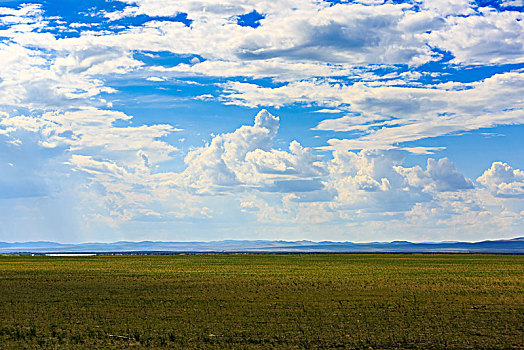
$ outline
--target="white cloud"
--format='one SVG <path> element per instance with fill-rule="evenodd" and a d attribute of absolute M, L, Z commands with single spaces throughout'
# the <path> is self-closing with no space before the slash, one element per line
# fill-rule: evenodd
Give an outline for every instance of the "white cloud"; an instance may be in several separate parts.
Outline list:
<path fill-rule="evenodd" d="M 504 198 L 520 198 L 524 197 L 524 171 L 518 169 L 514 169 L 506 163 L 502 162 L 493 162 L 492 166 L 483 173 L 477 180 L 480 183 L 488 188 L 488 189 L 494 196 Z"/>
<path fill-rule="evenodd" d="M 481 81 L 460 85 L 458 90 L 455 84 L 447 83 L 427 88 L 388 86 L 373 86 L 363 82 L 345 85 L 323 81 L 307 81 L 295 82 L 276 88 L 258 86 L 253 84 L 236 82 L 229 83 L 223 93 L 227 103 L 249 106 L 266 105 L 282 106 L 297 103 L 312 104 L 329 107 L 336 107 L 342 104 L 350 105 L 352 111 L 360 116 L 348 116 L 323 121 L 316 126 L 315 130 L 352 131 L 361 131 L 365 134 L 352 139 L 333 139 L 328 141 L 333 149 L 375 149 L 380 148 L 387 149 L 396 144 L 445 135 L 455 132 L 473 130 L 501 125 L 521 124 L 523 120 L 524 102 L 521 97 L 524 91 L 524 74 L 518 71 L 494 75 Z M 382 120 L 382 123 L 369 123 Z"/>
<path fill-rule="evenodd" d="M 115 90 L 104 86 L 102 81 L 91 76 L 83 74 L 83 68 L 78 71 L 65 69 L 63 64 L 55 65 L 53 60 L 48 55 L 41 51 L 24 47 L 20 45 L 11 43 L 7 44 L 0 43 L 0 59 L 10 68 L 0 70 L 0 105 L 7 106 L 26 107 L 32 109 L 43 109 L 52 110 L 58 108 L 65 108 L 82 105 L 101 93 L 110 93 Z"/>
<path fill-rule="evenodd" d="M 225 190 L 230 191 L 247 186 L 257 188 L 261 190 L 283 192 L 304 190 L 309 191 L 321 188 L 320 182 L 314 178 L 323 174 L 323 165 L 318 157 L 313 154 L 311 149 L 302 147 L 298 142 L 292 141 L 289 147 L 289 152 L 272 149 L 272 145 L 279 126 L 279 118 L 272 115 L 265 110 L 261 110 L 255 117 L 255 122 L 253 126 L 242 126 L 233 132 L 215 136 L 208 145 L 201 147 L 189 152 L 184 160 L 188 166 L 181 175 L 182 182 L 202 193 L 219 190 L 220 186 Z"/>
<path fill-rule="evenodd" d="M 89 42 L 81 46 L 71 47 L 71 50 L 63 57 L 56 58 L 52 67 L 57 73 L 61 75 L 70 73 L 90 75 L 105 74 L 123 74 L 128 72 L 141 66 L 143 63 L 132 58 L 132 52 L 123 48 L 113 46 L 97 45 L 89 45 Z"/>
<path fill-rule="evenodd" d="M 474 188 L 472 182 L 459 173 L 451 162 L 445 158 L 438 161 L 429 158 L 426 171 L 419 167 L 409 168 L 403 168 L 403 152 L 397 150 L 387 151 L 375 151 L 365 150 L 357 153 L 348 151 L 337 151 L 333 153 L 334 158 L 328 162 L 330 172 L 324 183 L 327 189 L 335 191 L 335 198 L 329 202 L 330 209 L 336 213 L 339 221 L 351 223 L 381 221 L 392 222 L 396 220 L 403 222 L 414 220 L 421 224 L 417 215 L 421 215 L 416 208 L 427 210 L 434 212 L 433 208 L 439 207 L 450 198 L 455 198 L 454 203 L 461 207 L 467 206 L 471 210 L 479 210 L 478 199 L 464 193 L 468 191 L 474 193 Z M 453 210 L 453 215 L 460 215 L 460 211 Z M 444 215 L 444 210 L 438 215 Z"/>
<path fill-rule="evenodd" d="M 424 171 L 419 165 L 412 168 L 395 167 L 396 170 L 405 177 L 410 186 L 424 188 L 425 191 L 431 190 L 442 191 L 455 191 L 459 190 L 472 189 L 474 186 L 471 180 L 467 179 L 455 169 L 454 163 L 445 158 L 440 159 L 437 161 L 431 158 L 428 158 L 427 163 L 427 169 Z"/>
<path fill-rule="evenodd" d="M 406 186 L 404 177 L 396 169 L 403 161 L 403 154 L 399 151 L 364 150 L 357 153 L 346 151 L 334 151 L 332 160 L 328 162 L 330 174 L 326 182 L 327 188 L 336 190 L 335 208 L 342 212 L 342 218 L 347 217 L 344 213 L 348 210 L 356 210 L 368 212 L 376 212 L 380 211 L 397 212 L 409 210 L 416 202 L 429 200 L 432 196 L 416 190 L 411 191 Z"/>
<path fill-rule="evenodd" d="M 422 8 L 435 11 L 443 16 L 452 15 L 470 15 L 474 13 L 474 11 L 471 7 L 473 4 L 472 0 L 422 0 Z"/>
<path fill-rule="evenodd" d="M 274 88 L 268 87 L 261 87 L 255 84 L 238 82 L 230 82 L 222 84 L 224 103 L 251 107 L 264 106 L 269 106 L 280 107 L 295 103 L 314 104 L 327 107 L 336 107 L 344 102 L 344 95 L 343 86 L 337 84 L 333 85 L 323 81 L 311 80 L 313 81 L 303 81 L 293 82 L 283 86 Z"/>
<path fill-rule="evenodd" d="M 420 155 L 425 155 L 434 154 L 435 152 L 444 150 L 447 147 L 425 147 L 419 146 L 417 147 L 400 147 L 399 149 L 415 154 Z"/>
<path fill-rule="evenodd" d="M 157 77 L 154 76 L 146 78 L 146 80 L 154 82 L 162 82 L 166 80 L 165 78 Z"/>
<path fill-rule="evenodd" d="M 503 0 L 500 5 L 503 7 L 523 7 L 524 5 L 524 1 L 522 0 Z"/>
<path fill-rule="evenodd" d="M 361 131 L 365 132 L 369 129 L 374 127 L 378 127 L 387 126 L 388 123 L 393 123 L 397 124 L 402 122 L 398 121 L 383 121 L 388 118 L 386 118 L 379 116 L 357 116 L 347 115 L 342 117 L 334 119 L 326 119 L 320 122 L 316 127 L 312 128 L 312 130 L 332 131 L 342 132 L 353 131 Z M 378 120 L 382 120 L 382 122 L 374 123 L 370 123 Z"/>
<path fill-rule="evenodd" d="M 341 113 L 344 111 L 337 109 L 320 109 L 314 112 L 317 113 L 331 113 L 329 114 L 333 113 L 334 114 Z"/>
<path fill-rule="evenodd" d="M 113 161 L 100 161 L 94 160 L 91 156 L 87 156 L 72 154 L 69 164 L 73 165 L 77 169 L 85 172 L 92 175 L 105 175 L 114 178 L 121 178 L 125 177 L 129 175 L 128 171 L 124 168 L 119 166 Z"/>
<path fill-rule="evenodd" d="M 451 51 L 458 63 L 510 63 L 522 57 L 522 21 L 515 21 L 522 16 L 518 12 L 473 11 L 470 1 L 424 1 L 420 10 L 416 11 L 412 5 L 384 3 L 371 6 L 355 3 L 337 4 L 333 6 L 323 2 L 265 1 L 220 2 L 186 1 L 135 1 L 122 12 L 105 14 L 113 21 L 124 16 L 162 16 L 186 13 L 193 22 L 190 27 L 178 22 L 152 20 L 139 27 L 131 27 L 119 33 L 83 31 L 80 37 L 55 39 L 51 33 L 37 33 L 28 28 L 21 30 L 4 30 L 4 35 L 25 46 L 38 47 L 56 52 L 61 67 L 72 64 L 85 70 L 86 74 L 123 73 L 140 67 L 141 63 L 130 56 L 132 50 L 169 51 L 179 54 L 197 54 L 205 59 L 204 63 L 194 57 L 191 65 L 177 65 L 172 71 L 197 73 L 213 76 L 268 76 L 289 81 L 320 76 L 350 75 L 351 67 L 370 64 L 404 64 L 417 65 L 437 59 L 439 55 L 431 51 L 429 46 Z M 30 20 L 40 26 L 47 25 L 38 6 L 25 6 L 15 14 L 17 23 Z M 265 15 L 258 29 L 236 25 L 235 16 L 255 10 Z"/>
<path fill-rule="evenodd" d="M 91 224 L 102 223 L 116 227 L 128 222 L 170 222 L 182 219 L 197 218 L 208 218 L 212 211 L 196 197 L 185 191 L 175 188 L 170 180 L 173 174 L 167 173 L 152 174 L 148 156 L 140 150 L 136 155 L 136 161 L 134 166 L 117 164 L 115 161 L 107 159 L 96 159 L 92 156 L 77 155 L 73 154 L 66 163 L 71 166 L 73 173 L 81 172 L 87 176 L 76 195 L 84 216 Z"/>
<path fill-rule="evenodd" d="M 498 64 L 521 63 L 524 52 L 524 16 L 521 12 L 511 11 L 499 12 L 485 7 L 479 14 L 468 16 L 451 16 L 446 19 L 446 26 L 445 30 L 431 32 L 428 36 L 428 44 L 450 51 L 455 57 L 453 62 L 459 64 Z"/>
<path fill-rule="evenodd" d="M 122 160 L 129 159 L 134 162 L 136 151 L 141 150 L 149 154 L 152 162 L 157 163 L 169 159 L 171 154 L 177 148 L 157 139 L 177 130 L 170 125 L 163 125 L 159 124 L 148 126 L 144 125 L 135 127 L 117 127 L 112 124 L 119 120 L 130 120 L 132 117 L 118 111 L 102 110 L 95 108 L 85 108 L 74 110 L 61 113 L 53 112 L 47 112 L 39 116 L 29 117 L 21 115 L 0 119 L 0 127 L 11 133 L 17 130 L 25 130 L 42 134 L 41 145 L 50 148 L 62 146 L 68 146 L 71 151 L 83 150 L 96 148 L 100 154 L 109 154 Z"/>

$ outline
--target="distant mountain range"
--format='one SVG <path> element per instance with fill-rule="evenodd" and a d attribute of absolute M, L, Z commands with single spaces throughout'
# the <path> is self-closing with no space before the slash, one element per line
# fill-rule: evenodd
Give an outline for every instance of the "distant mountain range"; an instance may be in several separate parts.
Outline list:
<path fill-rule="evenodd" d="M 0 242 L 0 253 L 134 253 L 151 253 L 155 252 L 162 253 L 253 253 L 524 253 L 524 237 L 505 240 L 497 240 L 477 242 L 436 242 L 416 243 L 404 241 L 360 243 L 326 241 L 320 242 L 304 241 L 230 240 L 206 242 L 168 242 L 148 241 L 136 242 L 122 241 L 111 243 L 92 243 L 66 244 L 42 241 L 34 242 L 20 242 L 10 243 Z"/>

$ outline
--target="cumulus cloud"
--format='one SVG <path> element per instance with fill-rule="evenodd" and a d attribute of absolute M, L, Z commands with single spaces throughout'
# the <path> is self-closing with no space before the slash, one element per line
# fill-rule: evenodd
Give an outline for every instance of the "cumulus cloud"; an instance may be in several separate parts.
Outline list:
<path fill-rule="evenodd" d="M 396 212 L 409 210 L 416 202 L 428 200 L 432 197 L 420 191 L 410 191 L 406 188 L 403 176 L 394 168 L 402 163 L 404 158 L 402 151 L 364 150 L 358 152 L 344 151 L 333 151 L 333 159 L 328 162 L 329 172 L 329 177 L 326 183 L 327 187 L 335 191 L 336 195 L 336 208 L 342 212 L 342 217 L 347 217 L 347 210 L 353 211 L 374 212 L 381 211 Z"/>
<path fill-rule="evenodd" d="M 304 148 L 296 140 L 290 143 L 289 152 L 272 149 L 272 145 L 279 126 L 279 118 L 272 115 L 264 109 L 256 115 L 253 127 L 245 125 L 232 132 L 215 136 L 208 145 L 201 147 L 189 152 L 184 160 L 188 166 L 181 175 L 184 183 L 200 192 L 205 192 L 217 187 L 248 186 L 266 190 L 287 192 L 301 187 L 303 191 L 311 191 L 323 186 L 314 177 L 322 175 L 324 170 L 319 158 L 313 154 L 311 148 Z"/>
<path fill-rule="evenodd" d="M 524 171 L 519 169 L 515 169 L 506 163 L 502 162 L 493 162 L 491 167 L 484 172 L 476 181 L 487 187 L 488 189 L 494 196 L 504 198 L 524 198 Z"/>
<path fill-rule="evenodd" d="M 397 171 L 404 176 L 409 184 L 414 187 L 420 187 L 429 190 L 433 189 L 437 191 L 455 191 L 475 188 L 472 181 L 466 178 L 456 170 L 454 163 L 445 158 L 440 159 L 437 161 L 431 158 L 428 158 L 427 163 L 427 169 L 424 171 L 419 165 L 412 168 L 395 167 Z"/>
<path fill-rule="evenodd" d="M 461 194 L 474 188 L 473 183 L 467 179 L 455 169 L 454 164 L 445 158 L 438 160 L 428 158 L 426 171 L 418 166 L 411 168 L 402 167 L 405 152 L 398 150 L 364 150 L 359 152 L 343 151 L 333 151 L 333 159 L 328 162 L 329 174 L 325 181 L 326 187 L 335 193 L 335 197 L 330 203 L 331 208 L 338 214 L 339 219 L 350 222 L 373 221 L 408 220 L 416 208 L 434 208 L 439 206 L 450 198 L 454 197 L 454 203 L 461 207 L 466 205 L 461 202 L 468 201 L 475 204 L 468 205 L 469 211 L 478 208 L 477 199 Z M 459 215 L 458 211 L 453 211 L 454 215 Z"/>

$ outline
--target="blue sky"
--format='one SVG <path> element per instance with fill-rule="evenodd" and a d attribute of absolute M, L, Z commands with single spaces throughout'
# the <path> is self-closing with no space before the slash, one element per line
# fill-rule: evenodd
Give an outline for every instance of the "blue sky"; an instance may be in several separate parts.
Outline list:
<path fill-rule="evenodd" d="M 522 0 L 502 1 L 437 0 L 417 1 L 232 1 L 226 0 L 0 1 L 0 241 L 50 240 L 63 242 L 164 240 L 177 241 L 236 239 L 330 240 L 355 242 L 403 240 L 420 241 L 497 239 L 524 235 L 524 20 Z"/>

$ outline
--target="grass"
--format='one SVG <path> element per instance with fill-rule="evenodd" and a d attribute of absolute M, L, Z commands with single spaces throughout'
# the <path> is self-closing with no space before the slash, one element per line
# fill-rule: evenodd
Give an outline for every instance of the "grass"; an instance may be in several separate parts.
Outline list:
<path fill-rule="evenodd" d="M 30 257 L 0 256 L 0 349 L 124 348 L 290 348 L 421 349 L 524 349 L 524 255 L 384 255 L 199 255 L 60 257 Z"/>

